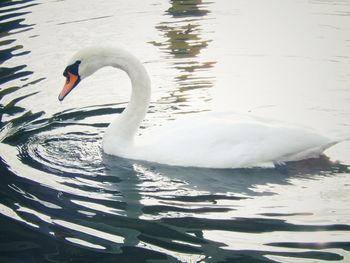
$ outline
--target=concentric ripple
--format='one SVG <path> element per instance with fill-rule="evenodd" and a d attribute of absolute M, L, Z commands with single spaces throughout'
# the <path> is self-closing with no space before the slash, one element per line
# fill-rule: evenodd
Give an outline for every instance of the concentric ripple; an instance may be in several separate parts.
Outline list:
<path fill-rule="evenodd" d="M 62 172 L 82 174 L 95 176 L 100 175 L 103 171 L 102 151 L 101 146 L 102 140 L 100 135 L 81 132 L 77 133 L 68 133 L 55 136 L 43 135 L 37 135 L 33 137 L 25 144 L 21 146 L 20 151 L 22 159 L 25 163 L 27 157 L 30 161 L 34 161 L 41 164 L 45 170 L 54 169 Z"/>

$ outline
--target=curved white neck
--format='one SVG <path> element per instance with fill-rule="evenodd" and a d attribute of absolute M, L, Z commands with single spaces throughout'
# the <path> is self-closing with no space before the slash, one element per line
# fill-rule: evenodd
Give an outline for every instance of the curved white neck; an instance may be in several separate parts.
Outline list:
<path fill-rule="evenodd" d="M 125 110 L 110 124 L 105 132 L 103 143 L 103 148 L 106 153 L 114 154 L 120 149 L 131 145 L 139 127 L 147 112 L 150 100 L 151 91 L 150 84 L 150 80 L 145 68 L 138 59 L 131 54 L 123 50 L 117 49 L 105 49 L 99 51 L 94 60 L 94 63 L 96 68 L 91 70 L 96 70 L 105 66 L 110 66 L 121 69 L 127 73 L 131 81 L 132 87 L 132 91 L 130 100 Z"/>

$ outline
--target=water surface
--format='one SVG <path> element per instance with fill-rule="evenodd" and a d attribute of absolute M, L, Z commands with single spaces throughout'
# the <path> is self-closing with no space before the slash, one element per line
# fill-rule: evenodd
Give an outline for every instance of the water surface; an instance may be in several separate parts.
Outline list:
<path fill-rule="evenodd" d="M 61 103 L 56 99 L 64 81 L 62 73 L 71 54 L 82 47 L 99 44 L 125 46 L 141 59 L 151 76 L 153 92 L 149 114 L 142 125 L 143 129 L 175 119 L 182 115 L 211 110 L 230 110 L 279 119 L 311 127 L 325 134 L 336 135 L 350 135 L 349 119 L 350 81 L 350 1 L 257 1 L 203 1 L 197 0 L 175 1 L 45 1 L 3 1 L 0 6 L 0 110 L 0 176 L 0 262 L 323 262 L 327 261 L 346 262 L 350 260 L 350 176 L 350 143 L 344 142 L 327 151 L 328 158 L 286 164 L 272 169 L 205 169 L 174 167 L 123 159 L 104 155 L 101 149 L 103 132 L 113 117 L 124 109 L 130 94 L 130 84 L 125 74 L 111 69 L 104 69 L 87 79 Z"/>

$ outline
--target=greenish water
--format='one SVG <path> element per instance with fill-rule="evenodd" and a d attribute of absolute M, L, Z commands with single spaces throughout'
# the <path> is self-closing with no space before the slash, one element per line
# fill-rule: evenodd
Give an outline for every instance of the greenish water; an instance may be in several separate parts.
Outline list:
<path fill-rule="evenodd" d="M 103 132 L 114 115 L 122 112 L 128 99 L 128 79 L 124 74 L 107 69 L 101 70 L 60 104 L 57 97 L 64 81 L 62 74 L 67 58 L 80 47 L 99 44 L 127 46 L 144 62 L 152 78 L 153 92 L 151 107 L 142 129 L 176 119 L 179 115 L 208 110 L 223 109 L 250 112 L 262 116 L 277 117 L 313 127 L 326 133 L 349 134 L 349 85 L 350 1 L 233 1 L 229 3 L 223 1 L 205 2 L 199 0 L 175 1 L 33 1 L 3 1 L 0 5 L 0 179 L 0 262 L 323 262 L 327 261 L 346 262 L 350 260 L 350 202 L 349 143 L 345 142 L 327 152 L 328 157 L 291 163 L 271 169 L 202 169 L 167 166 L 123 159 L 104 155 L 101 149 Z"/>

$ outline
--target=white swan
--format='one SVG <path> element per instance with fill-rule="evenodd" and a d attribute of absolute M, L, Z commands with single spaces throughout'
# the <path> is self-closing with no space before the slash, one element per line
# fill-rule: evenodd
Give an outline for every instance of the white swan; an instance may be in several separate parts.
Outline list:
<path fill-rule="evenodd" d="M 88 48 L 80 51 L 72 58 L 64 72 L 66 83 L 58 97 L 61 102 L 73 88 L 82 80 L 101 68 L 107 66 L 111 66 L 125 71 L 131 79 L 132 87 L 131 99 L 125 110 L 111 123 L 104 134 L 103 149 L 105 153 L 131 159 L 142 160 L 170 165 L 215 168 L 236 168 L 269 166 L 279 163 L 317 157 L 326 149 L 340 141 L 331 139 L 306 129 L 293 126 L 289 126 L 273 121 L 231 113 L 200 113 L 174 121 L 168 125 L 146 130 L 141 136 L 137 136 L 138 129 L 148 109 L 151 91 L 149 77 L 143 65 L 131 54 L 123 49 L 111 48 Z"/>

